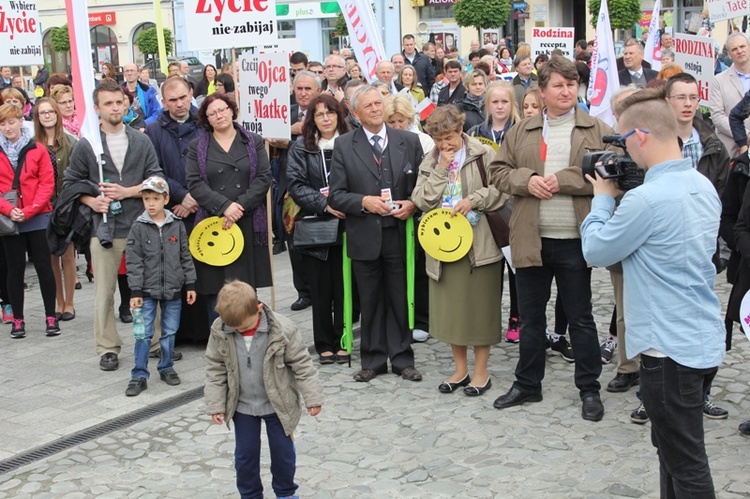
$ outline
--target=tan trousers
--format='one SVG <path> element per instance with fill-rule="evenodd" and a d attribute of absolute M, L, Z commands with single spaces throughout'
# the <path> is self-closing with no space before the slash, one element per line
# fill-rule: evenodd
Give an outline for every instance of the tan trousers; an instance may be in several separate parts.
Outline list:
<path fill-rule="evenodd" d="M 114 301 L 114 295 L 117 284 L 117 278 L 123 252 L 126 246 L 126 238 L 113 238 L 113 246 L 108 249 L 102 247 L 98 238 L 92 237 L 90 245 L 95 288 L 94 307 L 94 333 L 97 354 L 111 353 L 120 354 L 122 340 L 115 326 Z"/>
<path fill-rule="evenodd" d="M 616 307 L 616 323 L 618 346 L 618 363 L 616 372 L 626 374 L 634 373 L 639 371 L 639 355 L 632 359 L 628 359 L 626 352 L 626 329 L 624 317 L 623 290 L 624 281 L 622 272 L 610 271 L 610 276 L 614 291 Z"/>

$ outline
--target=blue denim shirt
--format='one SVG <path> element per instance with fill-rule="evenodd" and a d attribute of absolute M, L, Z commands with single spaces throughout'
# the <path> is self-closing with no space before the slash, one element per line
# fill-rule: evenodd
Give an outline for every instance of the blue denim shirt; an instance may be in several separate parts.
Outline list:
<path fill-rule="evenodd" d="M 581 226 L 583 255 L 589 264 L 602 268 L 622 261 L 624 276 L 624 312 L 627 331 L 627 356 L 631 358 L 651 348 L 663 353 L 679 364 L 696 369 L 717 367 L 725 354 L 725 329 L 720 313 L 720 302 L 714 291 L 715 270 L 711 256 L 715 253 L 721 206 L 716 190 L 702 174 L 691 168 L 690 159 L 665 161 L 647 170 L 643 185 L 626 193 L 615 213 L 615 200 L 609 195 L 594 196 L 590 213 Z"/>

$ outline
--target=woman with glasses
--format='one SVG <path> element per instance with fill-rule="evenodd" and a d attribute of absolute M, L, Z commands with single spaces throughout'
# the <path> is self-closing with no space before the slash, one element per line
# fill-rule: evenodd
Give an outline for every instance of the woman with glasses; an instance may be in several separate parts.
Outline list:
<path fill-rule="evenodd" d="M 328 205 L 328 178 L 335 139 L 348 131 L 343 110 L 334 97 L 327 94 L 320 94 L 311 101 L 308 108 L 314 112 L 306 113 L 302 134 L 292 145 L 289 150 L 287 172 L 289 194 L 301 208 L 301 216 L 335 217 L 342 220 L 339 224 L 339 231 L 343 233 L 343 213 L 333 209 Z M 347 352 L 341 349 L 340 342 L 343 329 L 343 298 L 342 245 L 335 244 L 329 246 L 314 248 L 295 248 L 302 254 L 311 290 L 315 290 L 312 297 L 314 343 L 321 364 L 347 363 L 351 360 Z"/>
<path fill-rule="evenodd" d="M 56 177 L 55 191 L 57 197 L 62 189 L 64 171 L 66 170 L 72 150 L 78 140 L 73 136 L 65 131 L 62 125 L 62 116 L 56 102 L 49 98 L 43 98 L 37 101 L 34 113 L 35 141 L 47 148 Z M 55 316 L 58 320 L 68 321 L 75 318 L 74 294 L 77 281 L 76 272 L 75 248 L 70 244 L 62 257 L 51 255 L 51 263 L 57 289 L 56 300 L 57 304 Z"/>
<path fill-rule="evenodd" d="M 226 95 L 232 100 L 236 101 L 235 92 L 235 83 L 233 78 L 231 74 L 227 73 L 223 73 L 217 76 L 215 84 L 216 88 L 216 92 L 220 94 Z"/>
<path fill-rule="evenodd" d="M 46 146 L 35 141 L 32 133 L 23 127 L 23 115 L 21 109 L 10 104 L 5 104 L 0 107 L 0 192 L 7 193 L 16 185 L 17 200 L 14 204 L 0 197 L 0 213 L 17 223 L 18 234 L 0 237 L 5 251 L 8 273 L 7 288 L 14 315 L 10 334 L 12 338 L 24 338 L 26 334 L 24 316 L 24 279 L 27 251 L 31 254 L 39 282 L 46 318 L 45 324 L 47 337 L 61 334 L 55 314 L 55 281 L 51 266 L 46 236 L 46 230 L 52 210 L 51 200 L 55 187 L 55 175 Z"/>
<path fill-rule="evenodd" d="M 485 121 L 485 93 L 488 82 L 487 74 L 481 70 L 473 70 L 464 76 L 464 85 L 467 89 L 467 93 L 462 100 L 456 103 L 459 110 L 465 114 L 464 132 Z"/>
<path fill-rule="evenodd" d="M 72 88 L 67 85 L 59 85 L 52 88 L 50 95 L 55 101 L 59 107 L 62 118 L 62 122 L 64 129 L 77 138 L 81 138 L 81 133 L 80 126 L 76 112 Z"/>
<path fill-rule="evenodd" d="M 198 112 L 198 121 L 203 130 L 190 145 L 186 167 L 187 182 L 190 193 L 200 206 L 195 219 L 196 225 L 205 218 L 215 216 L 223 217 L 223 228 L 227 229 L 236 223 L 244 235 L 244 247 L 239 257 L 227 266 L 213 266 L 196 260 L 197 281 L 196 285 L 198 293 L 206 295 L 211 323 L 217 316 L 214 310 L 217 293 L 227 280 L 238 279 L 250 284 L 256 288 L 271 286 L 272 280 L 268 245 L 265 197 L 271 183 L 270 165 L 262 137 L 246 130 L 237 123 L 238 111 L 237 104 L 226 95 L 215 93 L 205 98 Z"/>

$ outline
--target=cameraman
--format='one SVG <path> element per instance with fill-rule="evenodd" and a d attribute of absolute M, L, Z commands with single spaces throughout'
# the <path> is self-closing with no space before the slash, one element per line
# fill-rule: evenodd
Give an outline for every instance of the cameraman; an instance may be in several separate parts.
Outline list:
<path fill-rule="evenodd" d="M 721 206 L 716 190 L 707 179 L 692 167 L 690 159 L 683 159 L 675 117 L 661 90 L 646 89 L 627 97 L 617 108 L 620 129 L 630 155 L 639 167 L 647 171 L 644 184 L 626 193 L 615 214 L 615 197 L 619 192 L 613 182 L 587 176 L 594 188 L 593 207 L 581 226 L 583 253 L 589 264 L 601 267 L 622 261 L 624 271 L 625 317 L 628 330 L 627 355 L 631 358 L 640 353 L 640 380 L 643 403 L 652 420 L 652 440 L 659 452 L 662 497 L 690 497 L 713 498 L 715 494 L 704 444 L 703 417 L 704 393 L 714 377 L 725 353 L 723 324 L 720 314 L 720 303 L 714 292 L 715 269 L 712 263 Z"/>

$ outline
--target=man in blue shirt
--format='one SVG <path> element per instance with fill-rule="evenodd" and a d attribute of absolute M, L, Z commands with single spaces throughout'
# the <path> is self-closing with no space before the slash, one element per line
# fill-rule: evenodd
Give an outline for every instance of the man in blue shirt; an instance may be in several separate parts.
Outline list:
<path fill-rule="evenodd" d="M 640 353 L 640 379 L 642 399 L 652 423 L 652 441 L 657 448 L 660 462 L 661 497 L 689 497 L 714 498 L 715 494 L 704 444 L 703 416 L 704 392 L 714 377 L 725 353 L 724 331 L 719 301 L 713 290 L 715 274 L 712 258 L 715 249 L 721 206 L 716 190 L 707 179 L 692 167 L 689 159 L 684 159 L 678 140 L 677 123 L 662 91 L 648 89 L 633 94 L 618 105 L 619 126 L 629 153 L 638 166 L 647 171 L 644 184 L 626 193 L 615 213 L 616 185 L 612 182 L 586 176 L 595 188 L 591 211 L 581 226 L 583 253 L 589 264 L 602 267 L 622 261 L 624 274 L 624 310 L 628 333 L 627 352 L 629 359 Z"/>

